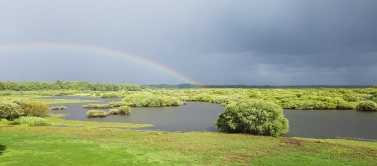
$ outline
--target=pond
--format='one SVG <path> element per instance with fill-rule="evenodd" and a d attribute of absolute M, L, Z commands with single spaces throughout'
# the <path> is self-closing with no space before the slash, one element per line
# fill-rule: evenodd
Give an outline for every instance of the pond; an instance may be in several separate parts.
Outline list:
<path fill-rule="evenodd" d="M 69 120 L 91 121 L 110 122 L 140 123 L 153 124 L 154 126 L 142 129 L 152 130 L 173 131 L 208 131 L 213 132 L 217 131 L 214 122 L 220 113 L 224 111 L 224 107 L 218 104 L 199 102 L 188 102 L 187 105 L 176 107 L 132 107 L 131 115 L 110 115 L 104 118 L 88 118 L 84 116 L 87 110 L 80 107 L 88 103 L 57 104 L 52 104 L 49 106 L 58 106 L 62 105 L 67 107 L 67 110 L 57 111 L 52 111 L 52 113 L 62 113 L 67 115 L 62 118 Z M 377 125 L 377 112 L 362 112 L 351 110 L 284 110 L 284 116 L 289 119 L 290 130 L 285 136 L 292 137 L 329 138 L 348 138 L 377 139 L 377 133 L 375 129 Z M 111 101 L 119 101 L 122 99 L 105 99 L 89 97 L 59 96 L 47 97 L 50 99 L 71 99 L 94 100 L 102 100 L 98 103 L 107 103 Z M 103 109 L 102 110 L 107 111 L 110 109 Z"/>

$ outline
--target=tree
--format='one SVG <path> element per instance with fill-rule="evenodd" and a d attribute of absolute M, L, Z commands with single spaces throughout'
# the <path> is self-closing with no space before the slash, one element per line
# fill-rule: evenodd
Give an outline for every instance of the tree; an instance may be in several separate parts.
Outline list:
<path fill-rule="evenodd" d="M 282 108 L 278 105 L 271 102 L 261 100 L 250 99 L 246 100 L 242 100 L 238 102 L 229 104 L 226 108 L 226 110 L 220 114 L 218 119 L 215 122 L 216 126 L 221 132 L 238 133 L 244 133 L 256 135 L 262 135 L 279 136 L 283 135 L 288 132 L 289 125 L 288 124 L 288 120 L 284 117 Z"/>

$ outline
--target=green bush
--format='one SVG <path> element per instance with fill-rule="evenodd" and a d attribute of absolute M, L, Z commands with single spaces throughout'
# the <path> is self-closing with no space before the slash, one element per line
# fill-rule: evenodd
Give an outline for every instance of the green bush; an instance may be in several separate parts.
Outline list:
<path fill-rule="evenodd" d="M 37 101 L 28 101 L 24 107 L 23 107 L 25 115 L 28 116 L 33 116 L 42 117 L 46 116 L 51 113 L 51 109 L 45 104 L 41 102 Z"/>
<path fill-rule="evenodd" d="M 278 105 L 274 103 L 267 101 L 250 99 L 248 100 L 244 100 L 234 103 L 229 104 L 226 108 L 226 110 L 219 115 L 219 118 L 215 122 L 216 126 L 221 132 L 238 133 L 244 133 L 256 135 L 262 135 L 279 136 L 283 135 L 288 132 L 289 125 L 288 120 L 284 117 L 282 108 Z"/>
<path fill-rule="evenodd" d="M 24 117 L 20 117 L 19 119 L 20 125 L 31 126 L 41 125 L 45 124 L 46 120 L 46 119 L 43 118 L 30 116 L 26 117 L 22 116 Z"/>
<path fill-rule="evenodd" d="M 18 104 L 18 105 L 22 107 L 20 108 L 25 108 L 26 105 L 28 101 L 24 99 L 12 99 L 11 101 L 14 103 Z"/>
<path fill-rule="evenodd" d="M 120 113 L 120 110 L 118 109 L 110 109 L 108 115 L 116 115 Z"/>
<path fill-rule="evenodd" d="M 178 98 L 169 96 L 162 95 L 146 94 L 130 94 L 132 95 L 128 95 L 122 99 L 122 102 L 129 106 L 136 107 L 153 107 L 172 106 L 178 106 L 182 105 L 182 104 Z"/>
<path fill-rule="evenodd" d="M 96 108 L 103 109 L 112 108 L 114 107 L 108 104 L 88 104 L 86 105 L 82 105 L 82 108 L 88 108 L 86 109 Z"/>
<path fill-rule="evenodd" d="M 113 107 L 119 107 L 124 106 L 127 104 L 123 102 L 109 102 L 108 104 Z"/>
<path fill-rule="evenodd" d="M 132 109 L 128 106 L 123 106 L 118 108 L 119 112 L 119 114 L 128 115 L 130 114 L 131 110 Z"/>
<path fill-rule="evenodd" d="M 360 100 L 362 98 L 358 96 L 359 95 L 353 94 L 349 93 L 351 94 L 345 94 L 343 97 L 344 100 L 350 102 L 356 102 Z"/>
<path fill-rule="evenodd" d="M 22 107 L 15 103 L 7 101 L 3 102 L 0 102 L 0 119 L 3 118 L 8 119 L 12 119 L 17 118 L 23 115 L 24 113 L 24 109 L 23 111 Z"/>
<path fill-rule="evenodd" d="M 377 111 L 377 104 L 371 101 L 363 101 L 365 102 L 361 102 L 356 106 L 356 110 L 361 111 Z"/>
<path fill-rule="evenodd" d="M 121 96 L 120 97 L 119 93 L 114 92 L 111 92 L 107 93 L 102 94 L 102 96 L 100 97 L 105 98 L 120 98 Z"/>
<path fill-rule="evenodd" d="M 344 110 L 351 110 L 355 108 L 355 105 L 353 103 L 347 102 L 341 102 L 339 103 L 338 104 L 337 109 Z"/>
<path fill-rule="evenodd" d="M 99 110 L 90 110 L 86 112 L 86 116 L 89 117 L 106 117 L 108 115 L 105 111 Z"/>

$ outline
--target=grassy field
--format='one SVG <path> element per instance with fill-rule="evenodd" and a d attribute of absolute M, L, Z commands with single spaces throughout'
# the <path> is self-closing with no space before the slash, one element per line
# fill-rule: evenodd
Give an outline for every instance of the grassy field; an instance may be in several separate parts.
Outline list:
<path fill-rule="evenodd" d="M 45 104 L 60 104 L 77 103 L 94 102 L 100 102 L 100 100 L 84 100 L 76 99 L 72 100 L 64 99 L 39 99 L 37 98 L 41 96 L 31 95 L 27 95 L 29 96 L 0 96 L 0 100 L 6 100 L 21 99 L 28 100 L 39 101 Z"/>
<path fill-rule="evenodd" d="M 5 165 L 16 166 L 29 165 L 123 165 L 244 165 L 345 165 L 377 165 L 377 142 L 356 141 L 356 140 L 296 138 L 256 136 L 241 134 L 229 134 L 213 132 L 182 132 L 142 131 L 131 129 L 153 126 L 149 124 L 116 123 L 108 122 L 88 122 L 59 119 L 60 115 L 52 115 L 46 118 L 47 125 L 31 127 L 11 124 L 18 121 L 0 121 L 0 166 Z M 222 99 L 218 94 L 224 95 L 235 95 L 256 97 L 243 90 L 232 89 L 219 91 L 213 90 L 207 90 L 203 92 L 195 91 L 174 91 L 178 97 L 182 93 L 195 98 L 196 93 L 204 93 L 197 96 L 199 101 Z M 263 97 L 268 100 L 280 102 L 284 99 L 275 99 L 279 90 L 261 90 L 261 95 L 257 92 L 257 97 Z M 317 98 L 325 96 L 329 93 L 339 95 L 340 97 L 330 97 L 336 101 L 341 101 L 340 89 L 338 93 L 330 93 L 330 90 L 320 90 L 315 90 Z M 47 104 L 83 102 L 93 102 L 95 101 L 72 100 L 41 100 Z M 308 98 L 314 101 L 312 92 L 307 89 L 303 95 L 310 94 L 307 98 L 302 97 L 291 101 L 300 102 L 306 102 Z M 291 91 L 287 96 L 286 92 L 279 94 L 289 98 L 298 98 L 295 91 Z M 14 98 L 21 98 L 32 101 L 35 96 L 14 96 Z M 164 94 L 171 91 L 156 91 L 155 94 Z M 360 90 L 360 94 L 354 95 L 360 97 L 367 93 Z M 202 96 L 208 94 L 208 98 Z M 318 95 L 320 91 L 323 95 Z"/>
<path fill-rule="evenodd" d="M 170 132 L 125 130 L 113 128 L 98 128 L 98 126 L 108 126 L 97 122 L 82 128 L 71 127 L 59 128 L 51 126 L 44 126 L 32 127 L 18 126 L 10 127 L 6 125 L 0 126 L 0 165 L 377 165 L 377 142 L 366 142 L 346 140 L 324 140 L 314 139 L 255 136 L 240 134 L 232 134 L 201 132 Z"/>

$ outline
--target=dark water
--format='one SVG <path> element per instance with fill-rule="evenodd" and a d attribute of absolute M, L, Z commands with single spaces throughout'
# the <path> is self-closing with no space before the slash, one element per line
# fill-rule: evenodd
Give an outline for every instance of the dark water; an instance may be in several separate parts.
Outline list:
<path fill-rule="evenodd" d="M 51 104 L 50 106 L 62 105 L 67 107 L 67 110 L 57 111 L 51 111 L 54 113 L 62 113 L 67 115 L 63 119 L 72 120 L 90 121 L 113 122 L 140 123 L 155 125 L 151 127 L 143 129 L 169 131 L 217 131 L 213 123 L 218 117 L 219 113 L 223 112 L 225 108 L 221 105 L 201 102 L 190 102 L 186 105 L 175 107 L 133 107 L 131 114 L 127 116 L 123 115 L 113 115 L 103 118 L 88 118 L 84 116 L 88 109 L 82 109 L 81 106 L 88 103 L 62 104 Z M 349 138 L 377 139 L 377 112 L 360 112 L 352 110 L 284 110 L 285 117 L 289 119 L 290 130 L 287 134 L 288 137 L 300 137 L 323 138 L 338 138 L 336 137 Z M 58 96 L 60 97 L 48 97 L 56 99 L 81 99 L 102 100 L 98 103 L 106 103 L 112 101 L 119 101 L 122 99 L 105 99 L 89 97 Z M 110 109 L 102 109 L 107 112 Z"/>

